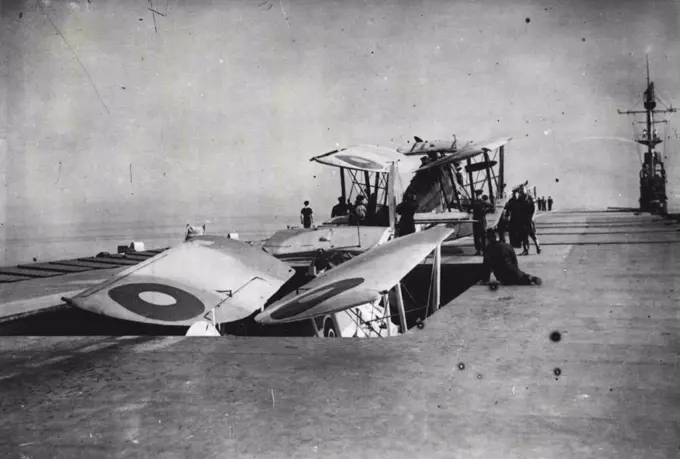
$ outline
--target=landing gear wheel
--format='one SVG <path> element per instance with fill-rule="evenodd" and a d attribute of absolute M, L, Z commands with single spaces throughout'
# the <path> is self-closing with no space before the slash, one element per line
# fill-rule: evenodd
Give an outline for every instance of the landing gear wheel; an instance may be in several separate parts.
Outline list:
<path fill-rule="evenodd" d="M 492 282 L 488 284 L 490 285 L 489 286 L 490 290 L 494 291 L 498 289 L 499 283 L 497 282 Z"/>
<path fill-rule="evenodd" d="M 327 319 L 324 323 L 324 337 L 329 338 L 337 338 L 339 335 L 332 320 L 331 319 Z"/>

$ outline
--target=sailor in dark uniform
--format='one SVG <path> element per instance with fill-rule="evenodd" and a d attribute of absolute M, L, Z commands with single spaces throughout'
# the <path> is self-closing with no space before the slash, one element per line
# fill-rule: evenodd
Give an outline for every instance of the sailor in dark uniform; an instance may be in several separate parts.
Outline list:
<path fill-rule="evenodd" d="M 521 244 L 521 214 L 520 203 L 517 197 L 517 191 L 516 189 L 512 191 L 512 196 L 506 203 L 504 210 L 505 217 L 507 224 L 506 228 L 509 234 L 510 244 L 514 247 L 519 247 Z"/>
<path fill-rule="evenodd" d="M 344 216 L 348 214 L 349 212 L 349 207 L 346 202 L 344 197 L 339 197 L 338 200 L 338 204 L 337 204 L 332 208 L 331 217 L 332 218 L 340 216 Z"/>
<path fill-rule="evenodd" d="M 397 228 L 399 237 L 416 232 L 415 231 L 415 221 L 414 217 L 418 207 L 415 195 L 410 192 L 404 193 L 404 200 L 396 208 L 396 213 L 401 216 Z"/>
<path fill-rule="evenodd" d="M 491 273 L 493 273 L 496 280 L 505 285 L 542 285 L 541 279 L 526 273 L 519 269 L 515 250 L 508 244 L 497 240 L 496 233 L 493 229 L 489 229 L 486 233 L 488 244 L 484 253 L 483 270 L 481 282 L 489 283 Z"/>
<path fill-rule="evenodd" d="M 309 201 L 304 201 L 304 206 L 301 210 L 300 215 L 300 221 L 304 228 L 310 228 L 313 223 L 313 211 L 309 205 Z"/>
<path fill-rule="evenodd" d="M 540 244 L 536 234 L 534 219 L 535 208 L 535 204 L 532 196 L 524 191 L 524 188 L 519 188 L 519 210 L 520 216 L 519 225 L 521 225 L 522 242 L 523 250 L 522 255 L 529 255 L 529 237 L 533 240 L 536 248 L 537 254 L 541 254 Z"/>
<path fill-rule="evenodd" d="M 480 195 L 482 194 L 482 190 L 476 190 L 477 197 L 471 204 L 472 217 L 475 221 L 473 224 L 474 243 L 476 252 L 475 255 L 481 255 L 486 245 L 485 236 L 487 228 L 487 222 L 486 215 L 490 210 L 491 205 L 488 201 L 488 197 L 485 196 L 480 199 Z"/>

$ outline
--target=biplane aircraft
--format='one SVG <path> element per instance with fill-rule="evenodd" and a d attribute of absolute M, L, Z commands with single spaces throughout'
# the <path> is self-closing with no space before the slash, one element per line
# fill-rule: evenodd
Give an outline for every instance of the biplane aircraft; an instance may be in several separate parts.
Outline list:
<path fill-rule="evenodd" d="M 277 232 L 259 248 L 224 237 L 199 235 L 71 298 L 63 298 L 68 304 L 115 318 L 155 324 L 189 326 L 189 335 L 217 335 L 219 326 L 253 317 L 261 325 L 308 321 L 318 337 L 385 337 L 407 330 L 400 280 L 434 251 L 433 271 L 439 270 L 441 242 L 470 235 L 472 220 L 466 210 L 475 198 L 476 186 L 486 186 L 492 203 L 499 207 L 504 186 L 503 177 L 504 146 L 511 139 L 505 138 L 457 147 L 455 141 L 422 142 L 418 138 L 411 148 L 392 149 L 367 145 L 344 148 L 311 159 L 320 163 L 340 168 L 342 196 L 348 199 L 364 192 L 370 198 L 367 220 L 354 225 L 346 216 L 332 219 L 313 229 L 293 228 Z M 419 212 L 414 216 L 420 231 L 395 239 L 396 206 L 395 185 L 398 172 L 415 173 L 408 189 L 417 197 Z M 431 288 L 433 308 L 438 307 L 439 276 L 433 275 Z M 390 304 L 398 304 L 399 328 L 392 321 Z M 459 164 L 466 160 L 467 181 L 462 175 Z M 416 155 L 427 156 L 418 167 L 413 160 Z M 346 187 L 346 173 L 350 177 L 351 188 Z M 496 165 L 501 166 L 499 175 L 493 170 Z"/>
<path fill-rule="evenodd" d="M 188 326 L 188 335 L 219 335 L 220 324 L 238 321 L 257 314 L 255 321 L 265 325 L 308 320 L 316 327 L 320 317 L 323 336 L 347 336 L 347 330 L 341 330 L 330 315 L 351 310 L 348 315 L 355 324 L 352 337 L 388 336 L 398 332 L 389 315 L 390 289 L 394 289 L 400 312 L 401 328 L 405 331 L 405 317 L 398 283 L 405 275 L 440 245 L 453 231 L 447 228 L 433 228 L 428 230 L 390 241 L 317 276 L 302 286 L 292 283 L 295 273 L 293 268 L 262 250 L 240 241 L 218 236 L 198 236 L 123 271 L 103 282 L 72 297 L 63 299 L 66 303 L 88 311 L 118 319 L 159 325 Z"/>
<path fill-rule="evenodd" d="M 417 141 L 413 146 L 394 149 L 371 145 L 361 145 L 344 148 L 311 158 L 311 161 L 340 169 L 340 197 L 348 202 L 360 195 L 366 197 L 368 202 L 366 219 L 360 222 L 353 222 L 349 215 L 332 218 L 314 229 L 292 228 L 276 232 L 263 246 L 267 252 L 293 265 L 305 266 L 314 260 L 320 251 L 356 255 L 388 241 L 395 236 L 396 210 L 396 183 L 399 174 L 413 173 L 413 178 L 405 191 L 415 195 L 418 207 L 414 218 L 419 230 L 440 224 L 446 224 L 455 229 L 451 239 L 472 235 L 471 217 L 468 211 L 474 199 L 478 199 L 475 192 L 480 186 L 485 188 L 494 210 L 490 225 L 494 225 L 498 214 L 495 209 L 502 206 L 504 183 L 504 147 L 512 139 L 507 137 L 476 143 L 469 142 L 458 149 L 456 140 L 425 142 L 415 136 Z M 421 156 L 421 164 L 417 164 L 416 155 Z M 461 162 L 466 162 L 464 177 Z"/>

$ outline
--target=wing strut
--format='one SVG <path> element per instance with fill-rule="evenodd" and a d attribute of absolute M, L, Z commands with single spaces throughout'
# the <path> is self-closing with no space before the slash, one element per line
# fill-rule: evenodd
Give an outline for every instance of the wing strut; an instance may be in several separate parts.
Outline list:
<path fill-rule="evenodd" d="M 433 313 L 437 311 L 440 307 L 441 297 L 441 243 L 437 245 L 437 246 L 434 252 L 433 267 L 434 275 L 433 286 L 432 286 L 434 294 L 433 297 Z"/>
<path fill-rule="evenodd" d="M 389 299 L 389 290 L 382 293 L 383 304 L 384 310 L 384 318 L 386 326 L 386 331 L 387 337 L 391 337 L 391 329 L 390 325 L 391 319 L 391 313 Z"/>
<path fill-rule="evenodd" d="M 397 305 L 399 312 L 400 321 L 401 329 L 401 334 L 405 334 L 407 331 L 407 324 L 406 320 L 405 309 L 403 299 L 401 288 L 401 281 L 395 287 Z"/>
<path fill-rule="evenodd" d="M 388 180 L 388 188 L 387 192 L 388 200 L 388 207 L 390 223 L 390 227 L 393 238 L 395 234 L 396 211 L 396 207 L 395 184 L 397 171 L 396 162 L 393 162 L 390 166 Z"/>

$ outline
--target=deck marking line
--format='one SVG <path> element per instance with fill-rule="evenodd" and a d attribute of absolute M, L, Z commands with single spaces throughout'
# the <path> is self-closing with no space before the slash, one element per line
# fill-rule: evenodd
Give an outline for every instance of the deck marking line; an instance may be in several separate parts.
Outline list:
<path fill-rule="evenodd" d="M 73 352 L 80 353 L 88 353 L 107 348 L 112 347 L 116 344 L 115 343 L 107 342 L 99 342 L 101 343 L 97 343 L 90 345 L 86 346 L 75 351 Z"/>
<path fill-rule="evenodd" d="M 134 346 L 131 349 L 133 353 L 139 353 L 152 351 L 161 349 L 184 340 L 184 337 L 165 337 L 159 341 L 155 340 L 149 342 Z"/>
<path fill-rule="evenodd" d="M 29 367 L 34 368 L 43 366 L 48 365 L 62 361 L 70 358 L 70 356 L 55 356 L 43 361 L 38 362 L 34 362 L 27 365 Z"/>

